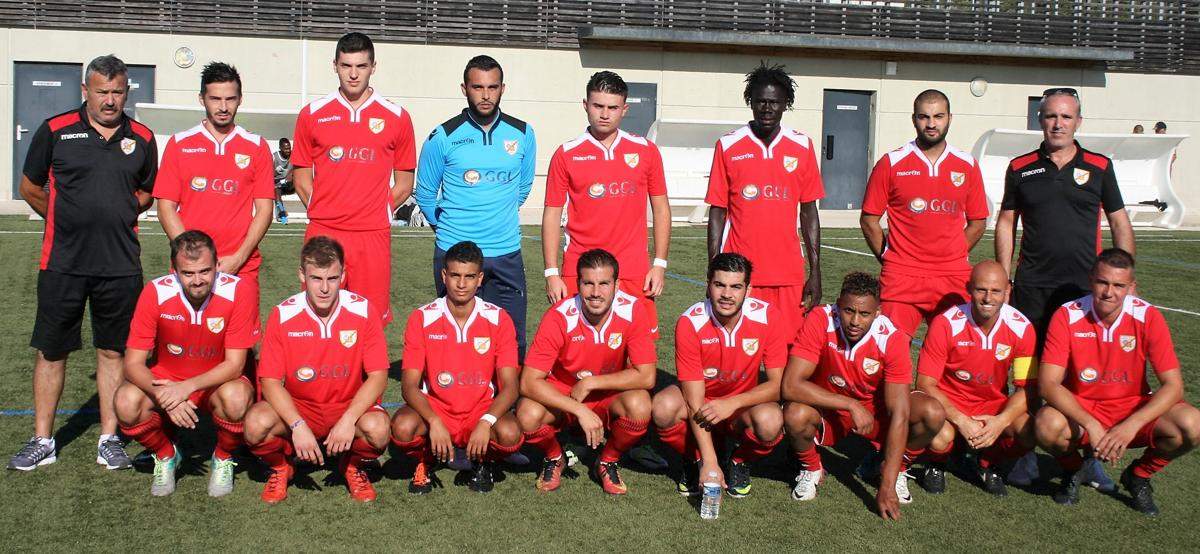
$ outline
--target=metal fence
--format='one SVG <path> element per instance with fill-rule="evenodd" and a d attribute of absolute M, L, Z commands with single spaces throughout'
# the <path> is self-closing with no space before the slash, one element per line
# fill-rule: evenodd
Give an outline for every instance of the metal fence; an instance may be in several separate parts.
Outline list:
<path fill-rule="evenodd" d="M 579 26 L 618 25 L 689 30 L 717 30 L 782 34 L 812 34 L 856 37 L 1127 49 L 1136 52 L 1133 61 L 1109 62 L 1109 70 L 1163 73 L 1200 74 L 1200 0 L 1175 1 L 1093 0 L 1027 1 L 1005 0 L 933 0 L 900 2 L 768 0 L 764 1 L 718 0 L 409 0 L 328 1 L 318 0 L 139 1 L 135 0 L 0 0 L 0 26 L 19 27 L 287 37 L 334 38 L 350 30 L 364 31 L 377 40 L 395 42 L 480 44 L 571 49 L 579 47 Z"/>

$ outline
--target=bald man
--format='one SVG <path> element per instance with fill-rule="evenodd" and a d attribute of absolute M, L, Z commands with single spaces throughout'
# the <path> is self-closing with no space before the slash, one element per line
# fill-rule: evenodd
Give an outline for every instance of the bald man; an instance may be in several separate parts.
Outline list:
<path fill-rule="evenodd" d="M 1007 273 L 1000 263 L 989 260 L 974 266 L 968 284 L 970 302 L 947 309 L 931 323 L 919 358 L 917 388 L 940 401 L 946 413 L 945 423 L 929 447 L 931 463 L 924 475 L 924 486 L 931 492 L 945 490 L 944 462 L 955 446 L 978 453 L 982 488 L 996 496 L 1007 496 L 1006 486 L 995 468 L 1003 461 L 1017 459 L 1030 449 L 1034 441 L 1025 388 L 1034 382 L 1037 373 L 1030 370 L 1036 342 L 1034 329 L 1028 318 L 1004 302 L 1010 287 Z M 1010 373 L 1015 392 L 1008 394 Z"/>

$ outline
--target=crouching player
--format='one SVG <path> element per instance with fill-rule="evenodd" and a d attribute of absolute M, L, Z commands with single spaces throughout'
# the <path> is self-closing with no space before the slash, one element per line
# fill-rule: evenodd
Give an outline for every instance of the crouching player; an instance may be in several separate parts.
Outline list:
<path fill-rule="evenodd" d="M 1158 509 L 1153 500 L 1150 478 L 1176 458 L 1194 449 L 1200 440 L 1200 411 L 1183 400 L 1183 386 L 1180 366 L 1165 319 L 1158 309 L 1132 294 L 1135 285 L 1133 256 L 1115 247 L 1100 252 L 1090 274 L 1091 294 L 1063 305 L 1051 316 L 1039 372 L 1039 389 L 1046 403 L 1036 415 L 1037 444 L 1057 457 L 1066 474 L 1053 499 L 1060 504 L 1076 505 L 1081 477 L 1081 448 L 1090 448 L 1099 460 L 1116 464 L 1128 448 L 1146 448 L 1142 455 L 1123 471 L 1120 481 L 1129 491 L 1132 507 L 1149 516 L 1157 515 Z M 1146 375 L 1146 361 L 1153 366 L 1161 387 L 1151 392 Z"/>
<path fill-rule="evenodd" d="M 879 281 L 866 273 L 854 272 L 846 275 L 836 304 L 814 308 L 807 316 L 789 351 L 789 359 L 782 383 L 786 429 L 802 467 L 791 496 L 797 500 L 813 500 L 824 473 L 816 444 L 832 447 L 851 434 L 858 434 L 884 451 L 876 502 L 881 518 L 900 519 L 899 505 L 912 502 L 904 470 L 942 427 L 945 413 L 935 399 L 919 391 L 910 392 L 911 372 L 907 335 L 880 313 Z"/>
<path fill-rule="evenodd" d="M 456 243 L 446 251 L 441 277 L 446 289 L 446 295 L 412 312 L 407 321 L 402 364 L 402 393 L 406 404 L 397 411 L 392 420 L 392 440 L 401 451 L 418 461 L 408 490 L 415 494 L 426 494 L 432 489 L 431 467 L 435 458 L 444 462 L 453 461 L 459 448 L 474 463 L 469 488 L 479 493 L 493 490 L 493 463 L 516 452 L 522 444 L 522 435 L 511 410 L 518 396 L 518 368 L 516 335 L 512 319 L 503 309 L 477 298 L 476 293 L 483 282 L 483 252 L 474 242 Z"/>
<path fill-rule="evenodd" d="M 554 491 L 560 484 L 562 471 L 566 463 L 555 431 L 577 423 L 591 449 L 605 444 L 591 472 L 607 494 L 625 494 L 628 490 L 619 473 L 617 462 L 646 432 L 651 414 L 650 390 L 654 386 L 656 375 L 656 354 L 652 334 L 656 325 L 643 304 L 648 301 L 618 290 L 619 268 L 614 256 L 601 248 L 583 252 L 577 262 L 577 280 L 579 293 L 559 301 L 545 313 L 527 356 L 520 380 L 521 399 L 517 408 L 517 418 L 526 441 L 544 453 L 544 460 L 536 484 L 538 491 Z"/>
<path fill-rule="evenodd" d="M 194 429 L 199 420 L 197 410 L 210 412 L 216 427 L 217 444 L 213 453 L 208 492 L 211 497 L 223 496 L 232 492 L 234 473 L 233 451 L 242 444 L 243 418 L 253 398 L 253 387 L 243 373 L 248 351 L 259 339 L 257 293 L 251 282 L 217 271 L 216 249 L 210 236 L 195 230 L 180 233 L 170 244 L 174 273 L 155 279 L 143 289 L 134 312 L 124 362 L 125 383 L 115 393 L 115 407 L 122 431 L 153 453 L 154 466 L 151 495 L 166 496 L 175 491 L 175 474 L 182 456 L 173 441 L 176 428 Z M 147 367 L 153 352 L 154 366 Z"/>
<path fill-rule="evenodd" d="M 388 445 L 388 413 L 377 404 L 386 386 L 389 364 L 379 311 L 363 297 L 341 289 L 344 254 L 341 246 L 329 237 L 317 236 L 307 241 L 301 251 L 299 272 L 304 290 L 274 307 L 268 320 L 258 371 L 262 400 L 251 407 L 246 417 L 246 440 L 251 449 L 272 470 L 261 496 L 266 503 L 278 503 L 287 498 L 287 484 L 294 471 L 291 460 L 293 455 L 309 463 L 324 464 L 324 457 L 344 454 L 339 467 L 354 501 L 370 502 L 377 495 L 361 464 L 378 457 Z"/>
<path fill-rule="evenodd" d="M 970 303 L 951 308 L 932 320 L 922 348 L 918 365 L 917 388 L 938 400 L 946 413 L 945 424 L 929 446 L 930 465 L 925 471 L 923 485 L 931 494 L 945 491 L 945 461 L 957 443 L 978 452 L 981 485 L 994 496 L 1007 496 L 1007 489 L 996 467 L 1004 461 L 1020 459 L 1033 446 L 1032 421 L 1027 408 L 1026 388 L 1033 380 L 1030 370 L 1036 342 L 1035 331 L 1027 318 L 1005 302 L 1010 286 L 1007 273 L 999 263 L 989 260 L 974 266 L 968 285 Z M 1010 368 L 1015 391 L 1010 395 L 1008 389 Z"/>
<path fill-rule="evenodd" d="M 699 493 L 699 483 L 711 479 L 725 483 L 728 494 L 736 498 L 749 495 L 751 486 L 748 464 L 769 454 L 783 438 L 783 416 L 778 403 L 790 332 L 779 309 L 760 300 L 747 298 L 752 270 L 749 260 L 737 253 L 720 253 L 710 261 L 708 269 L 707 299 L 688 308 L 678 320 L 675 331 L 675 358 L 679 384 L 666 387 L 654 397 L 652 414 L 661 440 L 682 456 L 684 465 L 678 483 L 679 494 L 691 496 Z M 739 444 L 730 457 L 728 477 L 721 471 L 715 440 L 730 440 Z M 760 368 L 765 368 L 766 381 L 759 383 Z"/>

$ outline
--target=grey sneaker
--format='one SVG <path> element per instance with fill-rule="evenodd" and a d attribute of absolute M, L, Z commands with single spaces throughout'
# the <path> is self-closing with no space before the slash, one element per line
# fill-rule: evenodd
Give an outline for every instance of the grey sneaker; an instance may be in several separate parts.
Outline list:
<path fill-rule="evenodd" d="M 167 496 L 173 493 L 176 487 L 176 471 L 181 460 L 181 456 L 177 447 L 175 453 L 171 458 L 163 460 L 154 455 L 154 465 L 151 489 L 152 496 Z"/>
<path fill-rule="evenodd" d="M 131 460 L 124 450 L 124 443 L 115 436 L 98 444 L 98 451 L 96 461 L 97 464 L 104 465 L 106 469 L 113 470 L 120 470 L 132 468 Z"/>
<path fill-rule="evenodd" d="M 224 496 L 232 492 L 234 481 L 234 469 L 237 465 L 232 458 L 225 460 L 218 459 L 214 456 L 211 460 L 211 471 L 208 486 L 208 495 L 212 497 L 219 497 Z"/>
<path fill-rule="evenodd" d="M 31 471 L 38 466 L 50 464 L 56 462 L 56 452 L 53 440 L 44 445 L 41 437 L 34 436 L 11 458 L 7 468 L 11 470 Z"/>

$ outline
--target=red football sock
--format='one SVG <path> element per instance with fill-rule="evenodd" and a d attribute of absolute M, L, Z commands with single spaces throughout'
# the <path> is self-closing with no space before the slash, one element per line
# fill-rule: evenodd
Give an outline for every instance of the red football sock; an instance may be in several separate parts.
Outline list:
<path fill-rule="evenodd" d="M 1147 448 L 1142 455 L 1134 462 L 1132 471 L 1135 476 L 1142 478 L 1150 478 L 1169 464 L 1171 460 L 1165 456 L 1155 448 Z"/>
<path fill-rule="evenodd" d="M 377 449 L 364 439 L 360 438 L 355 438 L 351 445 L 349 455 L 349 464 L 358 465 L 364 461 L 373 460 L 377 459 L 384 451 L 380 449 Z"/>
<path fill-rule="evenodd" d="M 145 420 L 132 426 L 120 426 L 121 431 L 141 444 L 161 460 L 169 459 L 175 455 L 175 448 L 170 438 L 164 431 L 164 422 L 157 411 L 150 411 L 150 417 Z"/>
<path fill-rule="evenodd" d="M 818 450 L 814 444 L 806 450 L 794 452 L 795 456 L 804 469 L 811 471 L 818 471 L 823 470 L 822 462 Z"/>
<path fill-rule="evenodd" d="M 926 449 L 925 454 L 925 459 L 932 463 L 941 464 L 946 462 L 953 450 L 954 443 L 950 442 L 943 450 L 936 450 L 931 446 Z"/>
<path fill-rule="evenodd" d="M 1078 471 L 1083 466 L 1083 458 L 1077 450 L 1056 458 L 1065 473 L 1072 474 Z"/>
<path fill-rule="evenodd" d="M 926 452 L 926 448 L 912 448 L 906 446 L 902 458 L 902 466 L 901 471 L 907 470 L 922 454 Z"/>
<path fill-rule="evenodd" d="M 599 458 L 600 462 L 616 462 L 622 454 L 630 449 L 646 434 L 649 424 L 649 420 L 636 421 L 621 417 L 615 420 L 611 426 L 610 436 L 600 454 Z"/>
<path fill-rule="evenodd" d="M 562 456 L 562 449 L 556 436 L 556 432 L 554 428 L 548 425 L 543 426 L 532 432 L 524 434 L 525 442 L 542 451 L 546 459 L 555 459 Z"/>
<path fill-rule="evenodd" d="M 1014 437 L 1000 437 L 993 445 L 987 448 L 980 453 L 979 458 L 980 466 L 984 468 L 992 467 L 1000 464 L 1007 460 L 1012 460 L 1020 458 L 1031 449 L 1024 446 Z"/>
<path fill-rule="evenodd" d="M 290 442 L 280 437 L 272 437 L 258 445 L 250 446 L 250 451 L 261 459 L 267 465 L 272 468 L 278 468 L 289 463 L 289 457 L 291 453 L 291 446 Z"/>
<path fill-rule="evenodd" d="M 687 422 L 681 421 L 669 427 L 657 429 L 660 441 L 677 453 L 686 458 L 689 451 L 688 446 L 690 434 Z"/>
<path fill-rule="evenodd" d="M 522 437 L 516 444 L 505 446 L 494 440 L 489 440 L 487 453 L 485 457 L 487 461 L 494 462 L 500 461 L 517 452 L 521 447 L 524 441 Z"/>
<path fill-rule="evenodd" d="M 214 457 L 218 459 L 227 460 L 232 458 L 234 452 L 243 442 L 243 433 L 244 427 L 242 422 L 233 422 L 222 419 L 214 415 L 213 420 L 216 427 L 216 447 L 214 450 Z"/>
<path fill-rule="evenodd" d="M 392 443 L 405 455 L 415 460 L 420 461 L 431 462 L 433 459 L 432 453 L 427 446 L 427 438 L 423 435 L 417 435 L 410 441 L 404 443 L 393 438 Z"/>
<path fill-rule="evenodd" d="M 733 453 L 731 459 L 735 462 L 743 463 L 756 461 L 770 454 L 774 449 L 782 440 L 783 434 L 781 433 L 773 440 L 766 442 L 761 441 L 751 427 L 745 427 L 741 443 Z"/>

